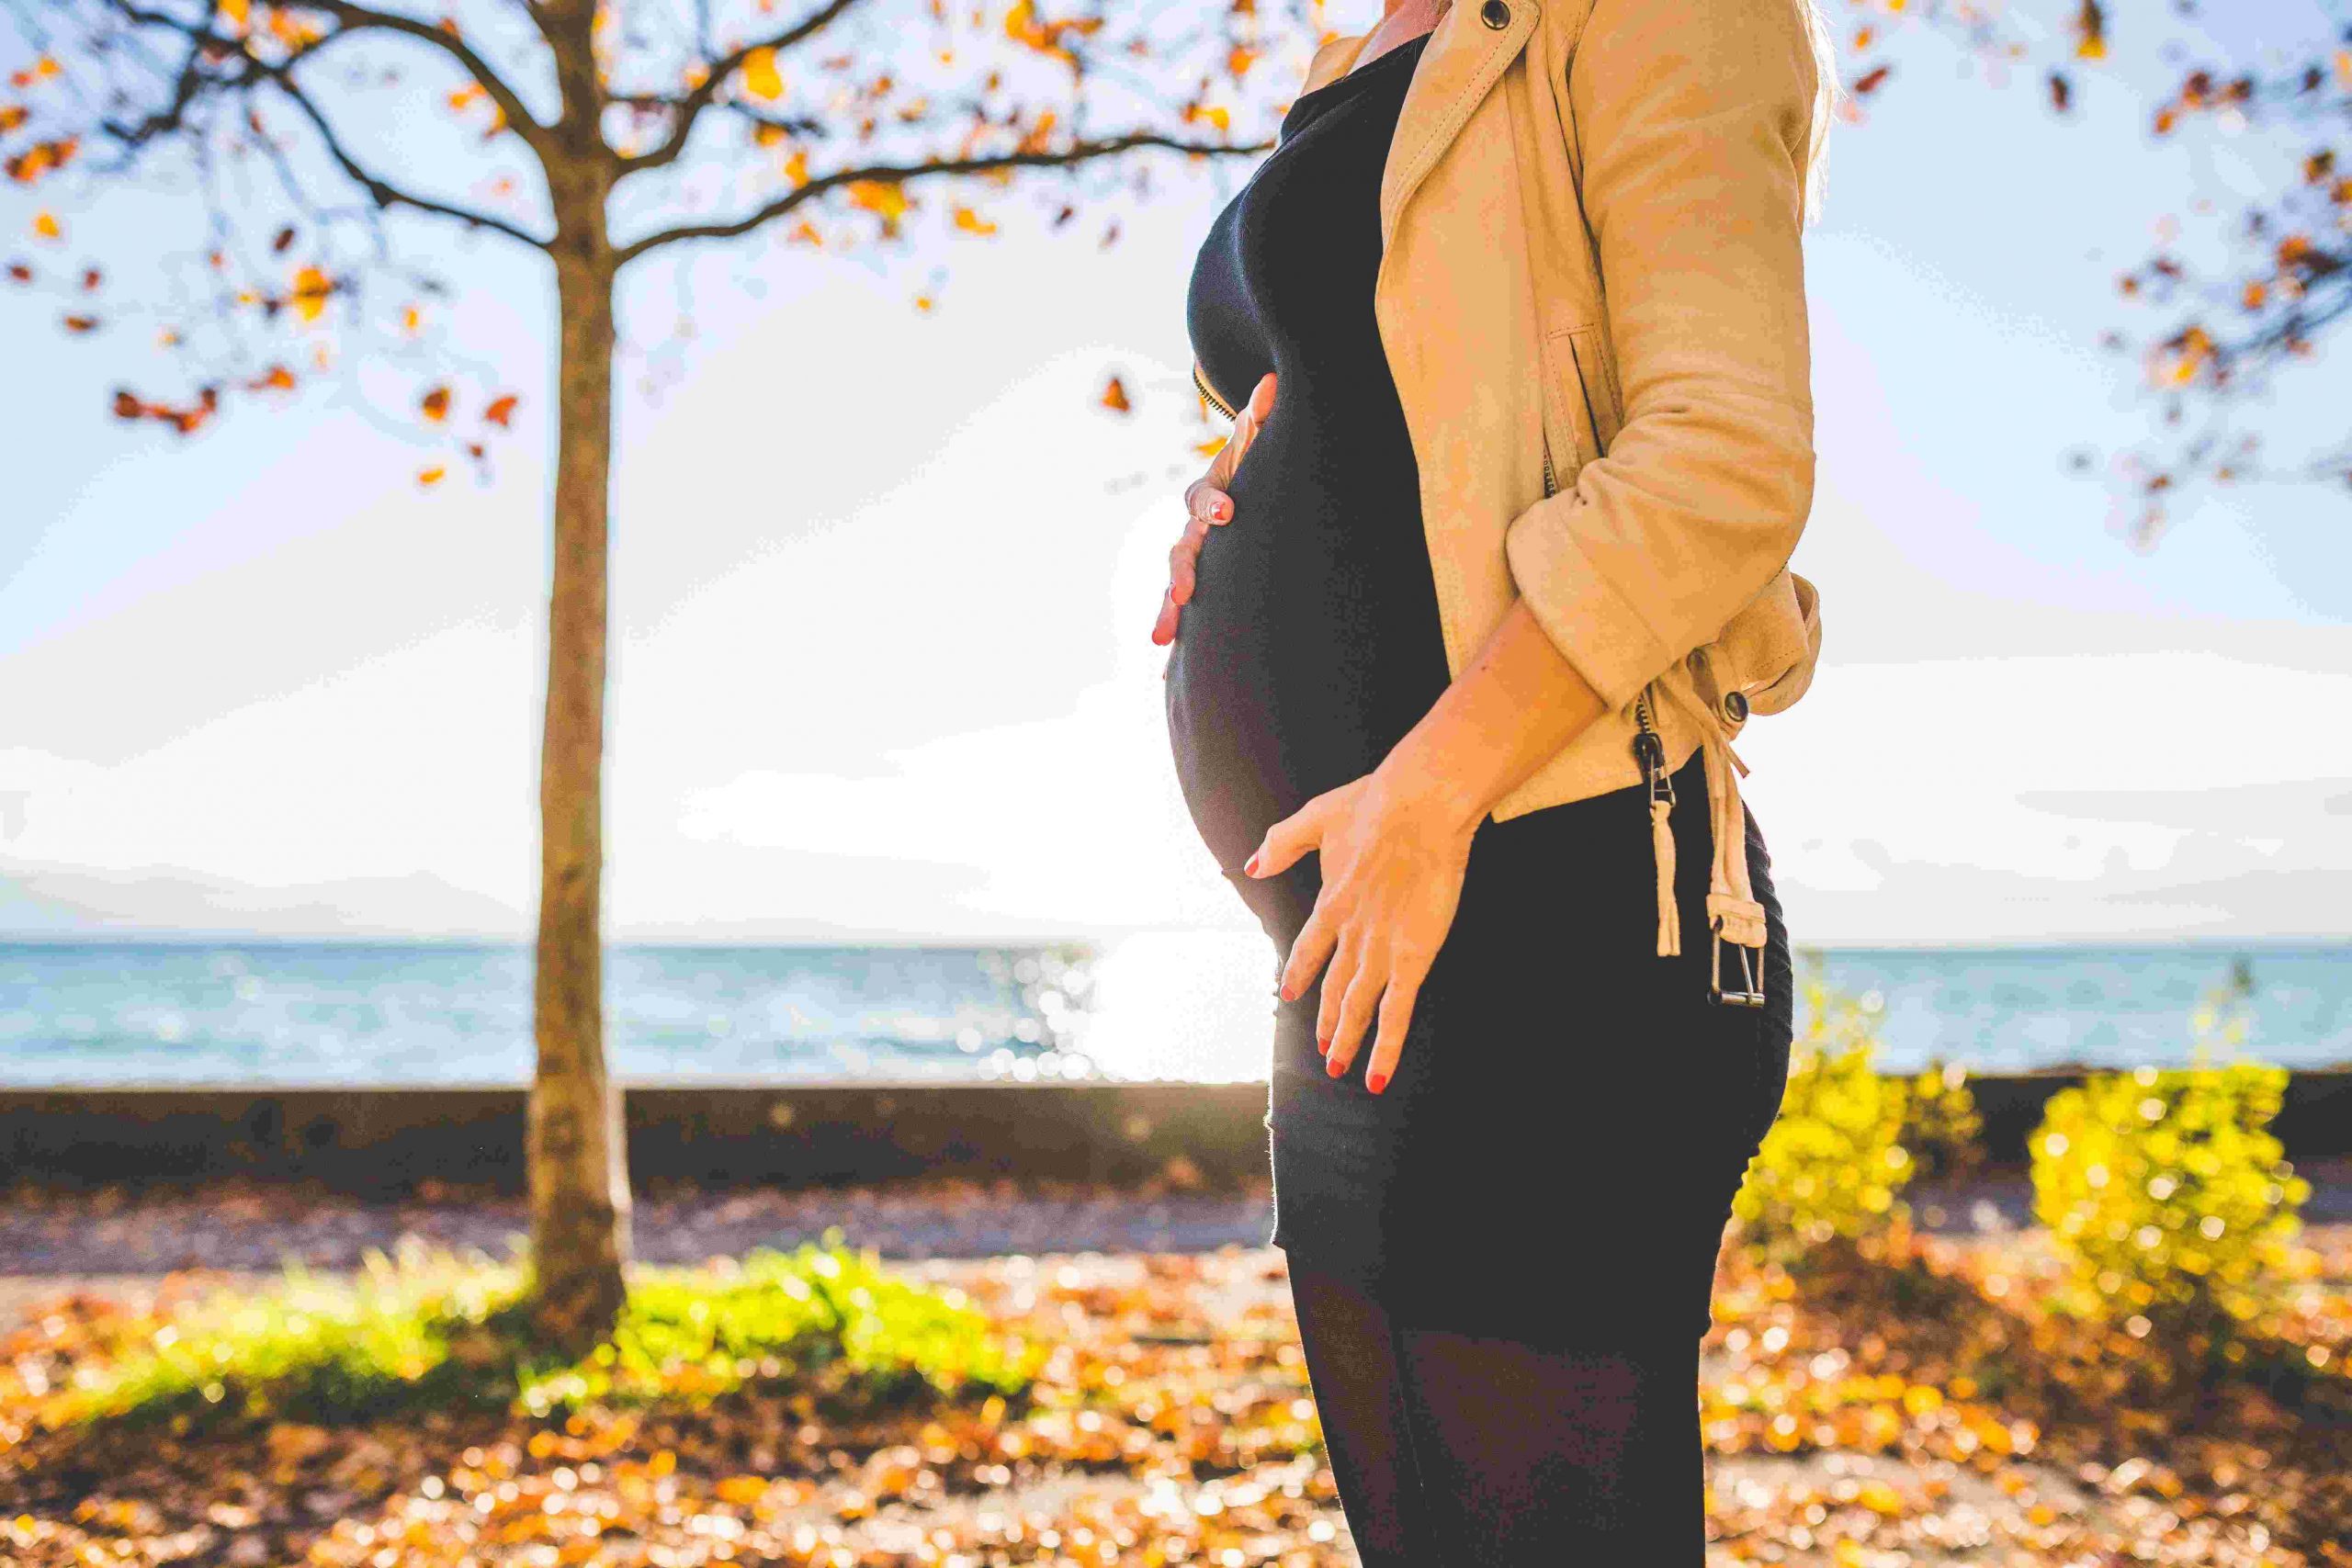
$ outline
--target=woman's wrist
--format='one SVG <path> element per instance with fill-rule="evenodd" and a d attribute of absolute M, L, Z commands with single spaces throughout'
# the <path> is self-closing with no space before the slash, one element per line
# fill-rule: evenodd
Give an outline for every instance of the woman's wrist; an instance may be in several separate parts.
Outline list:
<path fill-rule="evenodd" d="M 1605 712 L 1605 705 L 1556 649 L 1521 599 L 1432 707 L 1374 771 L 1382 784 L 1442 827 L 1468 834 L 1516 786 Z"/>
<path fill-rule="evenodd" d="M 1375 788 L 1397 810 L 1416 819 L 1432 832 L 1446 836 L 1467 836 L 1474 832 L 1493 804 L 1448 761 L 1447 750 L 1426 719 L 1400 740 L 1373 773 Z"/>

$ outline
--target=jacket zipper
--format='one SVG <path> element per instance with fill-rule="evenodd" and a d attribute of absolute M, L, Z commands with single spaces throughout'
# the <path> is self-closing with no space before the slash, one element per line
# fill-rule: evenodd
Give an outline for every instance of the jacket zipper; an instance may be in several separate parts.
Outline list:
<path fill-rule="evenodd" d="M 1653 725 L 1649 689 L 1646 685 L 1636 698 L 1634 710 L 1638 728 L 1632 743 L 1632 750 L 1644 773 L 1652 798 L 1663 800 L 1670 807 L 1675 800 L 1672 779 L 1666 768 L 1666 754 L 1662 738 Z"/>
<path fill-rule="evenodd" d="M 1192 378 L 1197 390 L 1205 402 L 1230 422 L 1238 418 L 1237 411 L 1215 392 L 1206 380 L 1200 366 L 1195 362 L 1192 370 Z"/>

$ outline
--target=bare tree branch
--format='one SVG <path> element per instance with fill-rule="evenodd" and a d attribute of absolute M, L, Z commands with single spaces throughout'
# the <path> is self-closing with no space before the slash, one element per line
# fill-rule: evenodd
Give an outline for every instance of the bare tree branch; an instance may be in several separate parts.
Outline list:
<path fill-rule="evenodd" d="M 503 218 L 408 192 L 368 170 L 346 151 L 327 118 L 292 79 L 273 70 L 268 73 L 316 129 L 327 151 L 349 178 L 361 186 L 379 209 L 399 206 L 496 231 L 534 248 L 545 250 L 551 243 Z"/>
<path fill-rule="evenodd" d="M 616 263 L 621 266 L 647 252 L 684 241 L 729 238 L 744 234 L 835 188 L 863 181 L 901 185 L 932 176 L 970 175 L 1025 167 L 1069 167 L 1135 150 L 1150 148 L 1209 155 L 1238 155 L 1269 151 L 1272 141 L 1242 144 L 1191 142 L 1154 133 L 1137 133 L 1099 141 L 1081 141 L 1057 152 L 1019 152 L 901 165 L 879 164 L 834 172 L 813 179 L 738 220 L 684 226 L 651 234 L 616 250 Z"/>
<path fill-rule="evenodd" d="M 631 98 L 636 105 L 662 104 L 670 107 L 677 118 L 668 137 L 658 146 L 643 153 L 620 160 L 624 172 L 634 172 L 672 163 L 682 153 L 703 110 L 714 100 L 718 93 L 753 53 L 763 50 L 786 50 L 825 28 L 861 0 L 829 0 L 803 21 L 766 38 L 746 43 L 713 62 L 702 81 L 684 96 L 673 99 Z"/>
<path fill-rule="evenodd" d="M 427 43 L 450 58 L 491 97 L 515 133 L 536 152 L 545 155 L 550 129 L 536 118 L 514 90 L 479 52 L 452 31 L 409 17 L 342 0 L 302 0 L 303 8 L 328 14 L 342 24 L 335 32 L 293 55 L 285 64 L 290 66 L 340 39 L 373 31 L 389 32 Z M 133 0 L 107 0 L 111 8 L 130 21 L 181 33 L 194 43 L 237 55 L 267 68 L 245 45 L 245 40 L 135 4 Z"/>
<path fill-rule="evenodd" d="M 140 24 L 175 31 L 190 40 L 191 55 L 180 77 L 171 106 L 137 122 L 107 122 L 108 131 L 133 148 L 181 127 L 205 80 L 196 68 L 210 51 L 218 58 L 235 59 L 246 74 L 219 83 L 225 91 L 246 90 L 262 79 L 269 82 L 293 102 L 318 132 L 330 157 L 380 209 L 400 206 L 496 231 L 541 250 L 549 243 L 501 217 L 414 194 L 371 172 L 350 152 L 333 125 L 295 78 L 295 69 L 342 38 L 377 27 L 373 21 L 350 22 L 333 34 L 275 62 L 254 54 L 243 40 L 123 0 L 108 0 L 118 13 Z M 364 7 L 343 6 L 343 0 L 326 0 L 326 5 L 370 16 Z M 429 36 L 432 28 L 393 28 L 415 36 Z M 526 116 L 526 121 L 542 135 L 546 130 Z"/>
<path fill-rule="evenodd" d="M 345 31 L 385 30 L 421 40 L 438 49 L 454 60 L 499 107 L 508 125 L 536 152 L 545 155 L 551 129 L 534 117 L 516 92 L 483 57 L 453 30 L 344 0 L 300 0 L 304 8 L 321 11 L 343 22 Z"/>

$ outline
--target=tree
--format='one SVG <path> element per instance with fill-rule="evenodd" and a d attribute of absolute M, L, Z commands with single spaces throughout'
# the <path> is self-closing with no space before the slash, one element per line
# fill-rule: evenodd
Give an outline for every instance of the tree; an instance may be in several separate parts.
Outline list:
<path fill-rule="evenodd" d="M 2112 473 L 2135 538 L 2150 543 L 2165 526 L 2168 502 L 2192 483 L 2255 480 L 2352 482 L 2352 428 L 2344 428 L 2340 394 L 2333 402 L 2337 436 L 2301 457 L 2271 463 L 2246 412 L 2254 398 L 2287 387 L 2352 310 L 2352 165 L 2336 144 L 2352 126 L 2352 6 L 2340 0 L 2265 0 L 2259 5 L 2209 7 L 2194 0 L 2142 0 L 2111 6 L 2101 0 L 2054 0 L 2006 12 L 1963 0 L 1872 0 L 1845 39 L 1855 65 L 1845 99 L 1853 119 L 1896 77 L 1895 23 L 1908 17 L 1964 48 L 1996 83 L 2022 78 L 2038 83 L 2043 108 L 2061 122 L 2077 114 L 2086 76 L 2110 69 L 2117 27 L 2143 29 L 2166 75 L 2143 90 L 2149 136 L 2158 141 L 2206 131 L 2240 137 L 2240 159 L 2260 186 L 2251 197 L 2227 204 L 2195 197 L 2189 206 L 2211 223 L 2165 222 L 2156 250 L 2117 279 L 2121 297 L 2162 314 L 2145 333 L 2106 333 L 2108 349 L 2134 361 L 2160 435 L 2154 446 L 2120 455 Z"/>
<path fill-rule="evenodd" d="M 193 267 L 148 257 L 176 389 L 119 391 L 114 412 L 188 436 L 239 400 L 278 397 L 337 367 L 410 365 L 423 302 L 455 294 L 467 253 L 421 265 L 404 255 L 435 224 L 544 255 L 555 301 L 553 543 L 540 789 L 542 840 L 528 1158 L 538 1325 L 554 1343 L 576 1347 L 607 1328 L 623 1299 L 630 1205 L 617 1096 L 606 1069 L 601 1002 L 602 779 L 606 659 L 607 505 L 619 285 L 653 258 L 758 235 L 782 245 L 908 244 L 927 192 L 960 191 L 939 229 L 984 235 L 1014 194 L 1035 194 L 1057 228 L 1125 181 L 1147 189 L 1152 152 L 1194 160 L 1251 154 L 1270 146 L 1270 96 L 1298 81 L 1316 6 L 1285 0 L 1282 17 L 1261 17 L 1253 1 L 1144 7 L 1080 0 L 1050 18 L 1035 0 L 459 0 L 463 16 L 346 0 L 0 0 L 22 47 L 0 115 L 6 174 L 44 203 L 131 204 L 141 241 L 167 211 L 196 202 L 206 231 Z M 62 299 L 67 331 L 100 337 L 120 285 L 95 262 L 14 261 L 16 281 Z M 417 418 L 478 463 L 518 406 L 511 390 L 482 398 L 476 432 L 458 435 L 459 393 L 435 380 L 414 398 Z M 32 217 L 35 240 L 62 253 L 68 221 L 48 204 Z"/>

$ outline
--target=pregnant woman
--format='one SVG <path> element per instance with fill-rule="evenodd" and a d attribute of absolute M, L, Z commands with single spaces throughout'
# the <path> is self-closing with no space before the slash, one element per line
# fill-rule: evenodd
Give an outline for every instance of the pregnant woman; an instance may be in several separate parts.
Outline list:
<path fill-rule="evenodd" d="M 1791 1042 L 1789 942 L 1729 743 L 1747 716 L 1795 701 L 1818 653 L 1816 600 L 1786 569 L 1813 494 L 1812 414 L 1800 243 L 1831 82 L 1811 0 L 1393 0 L 1376 28 L 1324 45 L 1267 161 L 1215 221 L 1194 265 L 1187 311 L 1202 396 L 1237 424 L 1191 504 L 1160 618 L 1169 728 L 1183 792 L 1206 844 L 1274 942 L 1278 971 L 1269 1117 L 1277 1221 L 1330 1461 L 1366 1564 L 1700 1564 L 1704 1542 L 1696 1354 L 1731 1197 L 1779 1105 Z"/>

